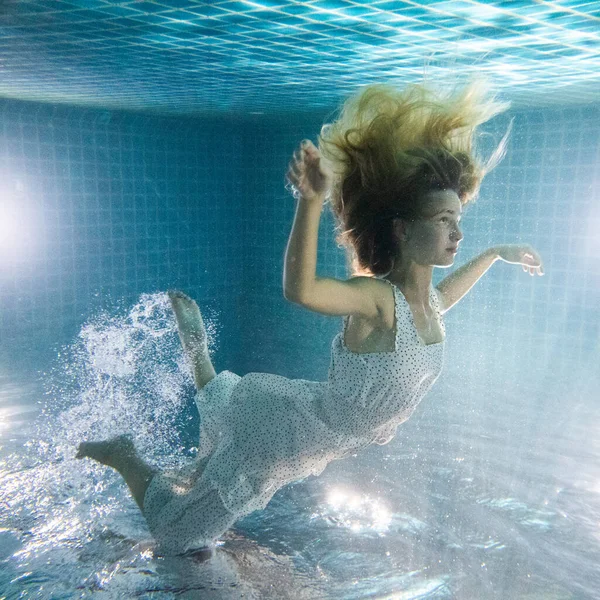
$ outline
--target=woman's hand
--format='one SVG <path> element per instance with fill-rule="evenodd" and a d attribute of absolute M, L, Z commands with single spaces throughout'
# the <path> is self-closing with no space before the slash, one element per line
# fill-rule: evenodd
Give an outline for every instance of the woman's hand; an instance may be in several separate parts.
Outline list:
<path fill-rule="evenodd" d="M 500 259 L 511 264 L 521 264 L 525 272 L 529 271 L 530 275 L 534 276 L 536 271 L 540 276 L 544 274 L 541 258 L 537 252 L 529 245 L 502 245 L 495 248 Z"/>
<path fill-rule="evenodd" d="M 318 150 L 310 140 L 304 140 L 294 154 L 293 158 L 290 162 L 286 178 L 288 182 L 286 188 L 290 189 L 296 199 L 303 198 L 311 202 L 322 203 L 329 193 L 332 181 L 332 173 L 321 163 L 321 156 Z"/>

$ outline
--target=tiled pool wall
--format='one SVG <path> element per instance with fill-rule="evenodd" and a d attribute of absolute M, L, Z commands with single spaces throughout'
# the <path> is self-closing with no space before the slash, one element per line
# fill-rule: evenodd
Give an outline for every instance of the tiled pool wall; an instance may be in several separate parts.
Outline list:
<path fill-rule="evenodd" d="M 4 356 L 69 342 L 89 316 L 108 306 L 133 304 L 140 295 L 179 287 L 197 299 L 204 311 L 219 323 L 214 358 L 216 370 L 265 371 L 309 379 L 326 378 L 331 339 L 339 329 L 342 320 L 311 313 L 286 301 L 281 291 L 285 249 L 296 203 L 284 188 L 284 176 L 293 150 L 304 136 L 315 140 L 326 113 L 310 116 L 253 116 L 246 119 L 184 119 L 6 101 L 0 101 L 0 162 L 4 231 L 0 264 L 0 337 Z M 471 293 L 446 315 L 448 348 L 465 378 L 493 364 L 497 375 L 505 377 L 534 358 L 538 367 L 568 370 L 567 361 L 584 361 L 599 353 L 597 308 L 600 292 L 599 194 L 597 190 L 600 156 L 598 108 L 517 112 L 506 158 L 485 180 L 479 199 L 463 213 L 464 239 L 456 262 L 459 266 L 488 246 L 503 243 L 530 243 L 543 255 L 547 276 L 533 279 L 516 266 L 497 262 Z M 324 210 L 320 229 L 318 276 L 348 277 L 343 251 L 335 245 L 331 214 Z M 487 130 L 486 149 L 500 140 L 509 120 L 503 117 Z M 435 284 L 450 272 L 436 269 Z"/>

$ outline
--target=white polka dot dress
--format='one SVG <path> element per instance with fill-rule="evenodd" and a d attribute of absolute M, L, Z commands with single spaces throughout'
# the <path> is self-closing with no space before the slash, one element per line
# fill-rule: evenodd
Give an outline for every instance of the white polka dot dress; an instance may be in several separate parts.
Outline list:
<path fill-rule="evenodd" d="M 351 351 L 344 345 L 344 329 L 333 339 L 331 359 L 327 382 L 316 382 L 264 373 L 250 373 L 241 377 L 229 371 L 222 371 L 201 390 L 196 399 L 200 417 L 200 436 L 198 457 L 183 469 L 164 471 L 154 476 L 146 492 L 143 512 L 153 535 L 164 553 L 180 553 L 192 548 L 210 545 L 237 520 L 253 511 L 264 508 L 277 490 L 288 483 L 321 473 L 328 463 L 373 443 L 384 444 L 392 439 L 399 424 L 408 418 L 439 376 L 442 368 L 444 343 L 425 345 L 418 335 L 409 305 L 398 288 L 391 283 L 394 292 L 396 324 L 395 351 L 360 354 Z M 442 328 L 445 333 L 436 292 L 431 288 L 431 300 Z"/>

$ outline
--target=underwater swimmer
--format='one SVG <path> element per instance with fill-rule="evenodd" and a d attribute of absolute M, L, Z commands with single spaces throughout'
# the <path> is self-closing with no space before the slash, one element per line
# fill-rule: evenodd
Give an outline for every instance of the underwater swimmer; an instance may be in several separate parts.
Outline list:
<path fill-rule="evenodd" d="M 123 477 L 163 552 L 176 554 L 211 545 L 241 517 L 266 506 L 276 491 L 286 484 L 322 472 L 328 463 L 373 444 L 385 444 L 394 437 L 397 427 L 407 420 L 442 372 L 445 338 L 444 314 L 460 301 L 497 260 L 520 266 L 531 275 L 543 275 L 542 259 L 531 245 L 495 245 L 485 250 L 433 287 L 433 268 L 451 268 L 464 236 L 460 224 L 464 207 L 476 197 L 484 176 L 503 158 L 508 132 L 486 165 L 479 164 L 472 147 L 476 128 L 508 107 L 487 97 L 486 86 L 476 81 L 451 98 L 441 98 L 424 86 L 408 86 L 404 91 L 387 86 L 368 86 L 345 103 L 339 120 L 322 128 L 318 147 L 306 140 L 295 151 L 285 178 L 298 203 L 285 257 L 284 294 L 288 300 L 320 314 L 344 317 L 344 326 L 333 341 L 327 382 L 288 379 L 267 373 L 248 373 L 243 378 L 229 371 L 216 372 L 209 357 L 201 314 L 196 302 L 181 292 L 169 292 L 183 347 L 193 369 L 200 420 L 199 454 L 189 465 L 177 470 L 156 470 L 139 456 L 130 436 L 80 444 L 77 458 L 88 457 L 117 470 Z M 337 240 L 347 248 L 352 277 L 347 280 L 316 277 L 318 230 L 322 208 L 328 201 L 340 230 Z"/>

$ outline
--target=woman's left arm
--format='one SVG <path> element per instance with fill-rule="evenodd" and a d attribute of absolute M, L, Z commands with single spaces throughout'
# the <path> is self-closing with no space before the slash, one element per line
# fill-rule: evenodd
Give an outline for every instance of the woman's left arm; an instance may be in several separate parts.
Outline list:
<path fill-rule="evenodd" d="M 511 264 L 521 264 L 525 272 L 529 271 L 532 276 L 537 272 L 540 276 L 544 274 L 541 258 L 537 252 L 529 245 L 502 245 L 490 248 L 485 251 L 458 269 L 439 283 L 437 289 L 441 294 L 443 307 L 442 312 L 446 312 L 464 296 L 492 265 L 498 259 Z"/>

